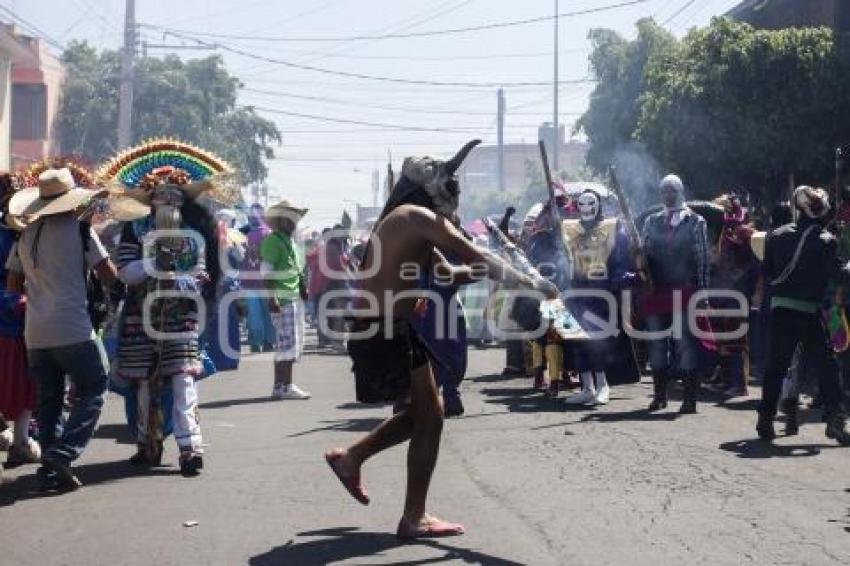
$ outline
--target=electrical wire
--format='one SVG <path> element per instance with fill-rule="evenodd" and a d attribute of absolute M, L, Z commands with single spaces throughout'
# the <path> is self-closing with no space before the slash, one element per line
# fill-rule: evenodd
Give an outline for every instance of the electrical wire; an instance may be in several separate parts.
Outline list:
<path fill-rule="evenodd" d="M 27 27 L 29 32 L 43 39 L 48 43 L 61 50 L 65 49 L 63 44 L 26 20 L 22 18 L 12 10 L 4 6 L 0 5 L 0 9 L 7 14 L 21 25 Z"/>
<path fill-rule="evenodd" d="M 395 112 L 416 112 L 432 114 L 466 115 L 475 116 L 492 116 L 494 112 L 489 112 L 454 110 L 448 110 L 440 108 L 433 108 L 398 106 L 372 104 L 365 102 L 353 101 L 349 101 L 327 97 L 304 95 L 286 92 L 265 90 L 243 87 L 240 92 L 252 93 L 276 97 L 298 99 L 346 106 L 350 106 Z M 513 115 L 537 115 L 540 113 L 532 113 L 510 113 Z M 580 113 L 564 113 L 568 115 L 577 115 Z M 480 96 L 475 98 L 480 101 Z"/>
<path fill-rule="evenodd" d="M 335 70 L 314 66 L 295 63 L 250 52 L 223 44 L 210 42 L 182 33 L 169 32 L 170 35 L 187 40 L 196 42 L 201 45 L 211 46 L 234 54 L 291 68 L 336 76 L 391 83 L 404 84 L 455 87 L 484 87 L 493 88 L 507 86 L 550 86 L 552 81 L 480 82 L 448 81 L 434 81 L 414 79 L 406 79 Z M 593 79 L 585 78 L 559 81 L 563 84 L 580 84 L 597 82 Z"/>
<path fill-rule="evenodd" d="M 187 30 L 175 29 L 149 24 L 142 24 L 150 27 L 175 33 L 194 33 L 201 36 L 222 39 L 249 41 L 288 42 L 342 42 L 364 40 L 400 39 L 418 37 L 425 37 L 472 32 L 519 26 L 549 21 L 559 18 L 567 18 L 604 12 L 644 3 L 649 0 L 630 0 L 598 7 L 562 13 L 557 15 L 544 16 L 459 28 L 425 31 L 419 32 L 345 36 L 335 37 L 304 37 L 296 38 L 259 36 L 232 34 L 218 34 L 206 32 L 194 32 Z"/>
<path fill-rule="evenodd" d="M 687 0 L 681 7 L 663 22 L 663 25 L 666 26 L 674 20 L 686 10 L 696 3 L 697 0 Z"/>
<path fill-rule="evenodd" d="M 429 127 L 407 126 L 363 121 L 340 118 L 334 118 L 302 113 L 293 112 L 277 109 L 252 106 L 251 108 L 257 111 L 326 122 L 357 125 L 376 127 L 386 129 L 404 131 L 435 132 L 451 132 L 456 133 L 481 131 L 481 128 L 439 128 Z"/>
<path fill-rule="evenodd" d="M 476 0 L 461 0 L 459 4 L 456 0 L 449 0 L 431 8 L 436 8 L 436 11 L 428 10 L 421 12 L 385 27 L 378 31 L 378 33 L 385 33 L 389 32 L 398 33 L 412 29 L 430 21 L 440 18 L 447 14 L 451 13 L 474 2 Z M 303 63 L 312 63 L 316 61 L 324 59 L 328 55 L 343 52 L 349 52 L 353 49 L 361 48 L 374 42 L 375 41 L 360 41 L 340 44 L 325 48 L 321 52 L 313 51 L 318 56 L 305 60 L 297 61 Z"/>

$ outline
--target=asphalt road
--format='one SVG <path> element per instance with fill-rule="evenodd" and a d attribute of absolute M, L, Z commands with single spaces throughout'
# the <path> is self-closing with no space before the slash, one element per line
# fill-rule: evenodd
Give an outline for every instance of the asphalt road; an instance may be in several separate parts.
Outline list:
<path fill-rule="evenodd" d="M 34 465 L 8 472 L 0 493 L 0 565 L 136 565 L 479 564 L 587 565 L 850 564 L 850 451 L 825 439 L 821 423 L 806 424 L 797 438 L 780 438 L 772 448 L 754 440 L 754 399 L 702 403 L 699 415 L 678 418 L 674 402 L 668 411 L 649 416 L 643 411 L 651 389 L 647 384 L 615 388 L 608 407 L 572 411 L 529 391 L 529 381 L 500 379 L 503 350 L 471 351 L 470 371 L 463 389 L 468 415 L 448 422 L 429 504 L 434 514 L 466 524 L 466 536 L 401 546 L 393 536 L 402 505 L 406 447 L 397 447 L 368 462 L 363 474 L 373 502 L 366 508 L 351 500 L 329 471 L 321 455 L 329 447 L 348 444 L 388 415 L 390 409 L 364 407 L 353 403 L 353 385 L 347 357 L 311 354 L 297 366 L 297 380 L 315 396 L 309 401 L 271 401 L 271 359 L 264 355 L 246 356 L 239 371 L 221 374 L 201 384 L 203 432 L 208 445 L 203 476 L 186 480 L 177 473 L 174 443 L 167 444 L 166 466 L 150 474 L 138 474 L 125 461 L 135 449 L 123 423 L 120 398 L 110 397 L 95 439 L 77 467 L 85 488 L 61 496 L 43 496 L 34 491 Z M 803 412 L 813 422 L 819 416 Z"/>

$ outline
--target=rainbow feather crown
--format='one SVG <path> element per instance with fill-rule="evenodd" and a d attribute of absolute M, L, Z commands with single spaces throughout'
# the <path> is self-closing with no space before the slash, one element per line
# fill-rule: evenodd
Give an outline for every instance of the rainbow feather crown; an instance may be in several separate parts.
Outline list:
<path fill-rule="evenodd" d="M 129 189 L 137 188 L 148 174 L 159 168 L 169 166 L 184 171 L 189 177 L 190 181 L 197 181 L 216 176 L 232 174 L 233 170 L 228 163 L 214 155 L 190 144 L 171 139 L 154 139 L 122 152 L 101 167 L 96 174 L 98 178 L 110 182 L 117 182 Z"/>
<path fill-rule="evenodd" d="M 241 188 L 237 182 L 234 171 L 228 163 L 214 155 L 190 144 L 171 139 L 154 139 L 122 152 L 102 166 L 96 174 L 96 178 L 111 189 L 110 205 L 111 215 L 118 220 L 138 219 L 149 213 L 150 189 L 149 183 L 159 177 L 162 183 L 168 178 L 180 178 L 196 188 L 203 188 L 204 196 L 226 206 L 231 206 L 241 200 Z M 140 208 L 139 203 L 145 204 Z"/>

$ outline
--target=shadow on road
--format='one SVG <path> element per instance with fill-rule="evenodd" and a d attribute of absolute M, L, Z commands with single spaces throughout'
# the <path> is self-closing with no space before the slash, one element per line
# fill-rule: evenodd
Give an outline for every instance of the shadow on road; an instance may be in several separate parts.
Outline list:
<path fill-rule="evenodd" d="M 746 411 L 755 413 L 760 403 L 759 399 L 754 398 L 750 399 L 734 401 L 730 401 L 729 398 L 724 398 L 722 397 L 714 403 L 716 407 L 730 410 L 741 411 Z"/>
<path fill-rule="evenodd" d="M 347 419 L 327 421 L 320 421 L 327 426 L 322 426 L 296 433 L 287 436 L 287 438 L 291 438 L 303 436 L 320 432 L 332 431 L 355 432 L 369 432 L 386 419 L 382 418 L 363 418 L 361 419 Z"/>
<path fill-rule="evenodd" d="M 336 409 L 343 410 L 352 410 L 369 409 L 373 409 L 385 407 L 391 407 L 393 403 L 382 404 L 371 404 L 355 402 L 347 402 L 336 406 Z"/>
<path fill-rule="evenodd" d="M 459 548 L 433 540 L 423 540 L 410 543 L 402 543 L 395 536 L 388 533 L 362 532 L 352 526 L 299 533 L 299 537 L 323 537 L 316 540 L 298 543 L 291 541 L 266 553 L 252 557 L 248 562 L 252 566 L 305 565 L 320 565 L 377 556 L 405 544 L 411 544 L 428 547 L 444 554 L 439 556 L 410 561 L 406 560 L 396 564 L 419 565 L 452 562 L 471 564 L 484 564 L 496 566 L 518 566 L 522 563 L 504 559 L 472 550 Z"/>
<path fill-rule="evenodd" d="M 674 421 L 679 415 L 675 408 L 669 408 L 660 412 L 650 412 L 643 408 L 629 411 L 617 412 L 595 412 L 582 417 L 581 422 L 598 422 L 605 423 L 635 421 Z"/>
<path fill-rule="evenodd" d="M 74 467 L 74 471 L 84 485 L 83 489 L 89 486 L 123 480 L 128 480 L 141 476 L 164 476 L 179 475 L 180 471 L 175 467 L 160 467 L 142 470 L 131 465 L 125 460 L 87 464 Z M 33 499 L 61 496 L 61 494 L 53 492 L 46 493 L 39 490 L 37 479 L 35 474 L 36 466 L 32 466 L 32 474 L 20 476 L 12 482 L 4 485 L 0 493 L 0 508 L 12 505 L 18 502 Z"/>
<path fill-rule="evenodd" d="M 723 450 L 736 453 L 739 458 L 750 458 L 759 459 L 779 457 L 801 457 L 816 456 L 824 449 L 838 448 L 838 445 L 817 444 L 778 445 L 758 439 L 747 439 L 745 440 L 733 441 L 722 443 L 719 447 Z"/>
<path fill-rule="evenodd" d="M 276 403 L 281 402 L 269 396 L 263 396 L 261 397 L 225 400 L 208 402 L 198 404 L 200 409 L 215 409 L 226 408 L 236 406 L 265 403 Z"/>
<path fill-rule="evenodd" d="M 102 439 L 113 439 L 119 444 L 125 444 L 136 445 L 136 436 L 127 424 L 106 424 L 98 426 L 96 431 L 94 437 Z"/>
<path fill-rule="evenodd" d="M 550 399 L 542 393 L 529 388 L 519 388 L 504 387 L 500 388 L 483 388 L 480 392 L 483 396 L 496 397 L 491 399 L 486 399 L 484 403 L 503 405 L 512 413 L 542 413 L 563 412 L 564 408 L 563 401 Z"/>
<path fill-rule="evenodd" d="M 515 376 L 506 376 L 499 373 L 494 374 L 490 374 L 477 376 L 472 378 L 468 378 L 469 381 L 476 383 L 488 383 L 505 382 L 510 381 L 514 379 L 522 379 Z"/>

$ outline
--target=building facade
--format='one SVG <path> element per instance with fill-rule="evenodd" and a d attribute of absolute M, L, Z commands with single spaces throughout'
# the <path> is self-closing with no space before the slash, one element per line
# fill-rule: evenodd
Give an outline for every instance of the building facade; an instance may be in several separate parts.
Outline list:
<path fill-rule="evenodd" d="M 62 84 L 65 76 L 61 62 L 54 55 L 50 53 L 42 40 L 27 36 L 17 35 L 18 41 L 30 54 L 27 60 L 13 65 L 11 96 L 12 100 L 11 149 L 13 167 L 20 167 L 59 153 L 57 123 L 61 97 Z"/>
<path fill-rule="evenodd" d="M 457 173 L 463 194 L 479 193 L 498 190 L 498 145 L 484 145 L 476 148 L 465 161 Z M 537 143 L 504 144 L 504 166 L 505 188 L 510 191 L 525 188 L 533 179 L 529 179 L 530 169 L 542 170 L 540 151 Z M 571 141 L 559 144 L 559 170 L 576 171 L 584 166 L 588 143 Z M 550 165 L 552 162 L 551 149 L 546 145 L 550 152 Z"/>
<path fill-rule="evenodd" d="M 844 33 L 850 32 L 850 3 L 846 0 L 745 0 L 725 14 L 731 18 L 748 23 L 758 28 L 775 30 L 793 27 L 829 27 L 837 32 Z"/>
<path fill-rule="evenodd" d="M 12 26 L 0 23 L 0 170 L 9 171 L 12 165 L 13 82 L 12 78 L 13 66 L 32 63 L 32 53 L 21 43 Z"/>

